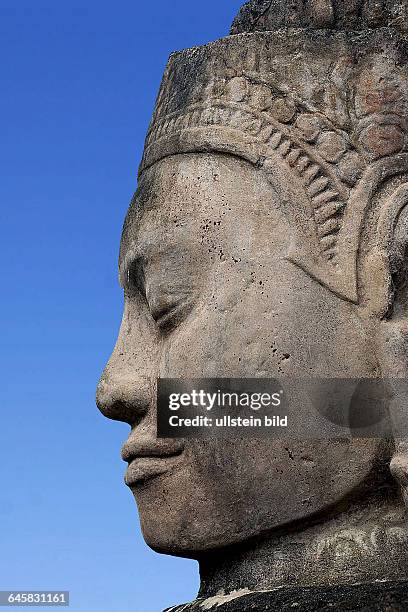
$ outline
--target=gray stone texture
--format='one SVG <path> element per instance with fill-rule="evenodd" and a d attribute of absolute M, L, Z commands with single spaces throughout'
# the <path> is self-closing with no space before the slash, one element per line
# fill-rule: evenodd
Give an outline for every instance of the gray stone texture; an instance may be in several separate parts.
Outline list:
<path fill-rule="evenodd" d="M 293 612 L 353 612 L 406 612 L 408 596 L 408 582 L 388 582 L 345 586 L 336 586 L 325 588 L 312 587 L 308 588 L 285 588 L 262 592 L 243 593 L 236 592 L 228 596 L 209 599 L 201 599 L 186 605 L 169 608 L 164 612 Z"/>
<path fill-rule="evenodd" d="M 252 0 L 243 5 L 232 25 L 231 34 L 258 31 L 272 31 L 282 28 L 302 28 L 315 29 L 324 28 L 351 31 L 365 30 L 382 27 L 392 27 L 401 31 L 406 31 L 408 26 L 407 20 L 408 14 L 405 0 L 292 0 Z"/>
<path fill-rule="evenodd" d="M 375 587 L 374 582 L 408 579 L 408 445 L 395 428 L 393 439 L 245 440 L 172 440 L 156 439 L 156 378 L 245 377 L 406 378 L 408 349 L 408 213 L 408 70 L 406 0 L 275 2 L 245 4 L 234 23 L 233 36 L 170 56 L 146 141 L 137 190 L 125 221 L 120 252 L 120 278 L 125 291 L 125 309 L 118 341 L 98 386 L 97 401 L 103 415 L 130 423 L 131 432 L 121 454 L 129 464 L 126 480 L 136 499 L 145 540 L 155 551 L 199 560 L 201 577 L 200 597 L 205 600 L 236 590 L 264 591 L 280 587 L 321 587 L 327 590 L 273 591 L 284 611 L 291 597 L 299 598 L 299 610 L 315 610 L 320 592 L 339 609 L 347 586 L 329 591 L 333 585 L 369 584 L 353 590 L 356 602 L 372 596 L 370 611 L 391 597 L 389 610 L 400 610 L 406 586 Z M 252 595 L 217 610 L 272 610 L 268 594 Z M 395 390 L 389 408 L 391 423 L 405 417 L 408 401 Z M 301 421 L 303 403 L 293 400 Z M 208 609 L 196 603 L 185 610 Z"/>

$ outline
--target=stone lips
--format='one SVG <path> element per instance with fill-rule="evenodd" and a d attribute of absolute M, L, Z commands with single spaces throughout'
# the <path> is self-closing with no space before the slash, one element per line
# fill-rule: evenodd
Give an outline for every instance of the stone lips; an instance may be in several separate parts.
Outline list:
<path fill-rule="evenodd" d="M 286 192 L 282 197 L 284 212 L 291 218 L 295 238 L 287 257 L 343 299 L 358 303 L 357 256 L 366 215 L 376 193 L 385 180 L 408 171 L 407 119 L 408 107 L 407 39 L 389 28 L 375 31 L 361 33 L 293 31 L 247 34 L 229 37 L 211 44 L 172 55 L 168 64 L 147 138 L 141 172 L 164 157 L 178 153 L 216 151 L 240 156 L 264 170 L 272 182 L 286 183 Z"/>

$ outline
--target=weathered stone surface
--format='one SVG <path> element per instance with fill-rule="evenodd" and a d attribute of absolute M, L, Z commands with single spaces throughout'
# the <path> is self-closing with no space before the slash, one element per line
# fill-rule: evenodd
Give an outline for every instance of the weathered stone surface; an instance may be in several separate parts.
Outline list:
<path fill-rule="evenodd" d="M 155 551 L 198 559 L 201 576 L 200 598 L 208 599 L 223 591 L 311 585 L 323 587 L 408 579 L 408 445 L 395 427 L 396 417 L 406 418 L 407 400 L 392 385 L 388 409 L 395 440 L 357 438 L 300 440 L 174 440 L 156 439 L 156 378 L 318 378 L 407 378 L 408 313 L 408 37 L 404 34 L 406 1 L 331 2 L 324 0 L 293 2 L 251 2 L 242 10 L 232 29 L 240 34 L 170 56 L 147 137 L 136 193 L 125 221 L 120 254 L 120 278 L 125 291 L 125 310 L 118 340 L 98 387 L 98 406 L 107 417 L 128 422 L 132 429 L 122 455 L 129 464 L 126 480 L 137 501 L 145 540 Z M 312 610 L 318 592 L 342 599 L 347 587 L 317 592 L 297 590 L 300 605 Z M 380 596 L 398 606 L 406 587 L 396 585 Z M 252 608 L 259 610 L 271 594 L 252 594 Z M 302 398 L 295 395 L 289 399 L 302 425 Z M 222 606 L 227 611 L 247 602 L 243 599 Z M 368 587 L 354 587 L 355 602 Z M 282 597 L 290 591 L 275 591 L 273 597 Z"/>
<path fill-rule="evenodd" d="M 178 153 L 190 154 L 206 151 L 236 154 L 264 171 L 282 189 L 298 185 L 298 195 L 281 197 L 295 228 L 290 258 L 338 295 L 357 303 L 357 253 L 360 247 L 359 235 L 373 196 L 387 176 L 400 175 L 406 166 L 408 155 L 406 118 L 408 114 L 408 40 L 403 34 L 396 38 L 394 30 L 380 30 L 354 33 L 298 30 L 247 34 L 227 38 L 204 47 L 175 54 L 171 57 L 147 138 L 141 172 L 163 159 Z M 335 203 L 333 215 L 321 223 L 319 209 L 325 202 Z"/>
<path fill-rule="evenodd" d="M 306 0 L 289 2 L 285 0 L 251 0 L 242 7 L 233 24 L 231 30 L 232 34 L 257 31 L 271 31 L 283 28 L 326 28 L 344 30 L 364 30 L 381 27 L 394 27 L 405 32 L 407 28 L 407 5 L 405 0 Z"/>
<path fill-rule="evenodd" d="M 408 608 L 408 582 L 390 582 L 343 586 L 337 586 L 326 588 L 285 588 L 258 593 L 250 592 L 246 594 L 236 592 L 224 597 L 220 596 L 209 599 L 200 599 L 190 604 L 168 608 L 165 612 L 291 612 L 354 612 L 405 612 Z"/>

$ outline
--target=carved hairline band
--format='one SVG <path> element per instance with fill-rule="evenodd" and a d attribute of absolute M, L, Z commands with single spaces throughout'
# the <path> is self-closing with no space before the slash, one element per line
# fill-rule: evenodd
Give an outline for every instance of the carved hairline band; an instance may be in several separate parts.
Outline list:
<path fill-rule="evenodd" d="M 334 183 L 333 174 L 329 174 L 311 159 L 303 166 L 296 163 L 306 157 L 297 145 L 293 146 L 281 135 L 270 129 L 268 142 L 260 142 L 259 138 L 241 129 L 212 124 L 192 126 L 184 114 L 156 139 L 147 140 L 145 152 L 140 169 L 140 174 L 159 161 L 167 157 L 185 153 L 199 153 L 214 152 L 230 154 L 246 160 L 269 175 L 277 160 L 284 161 L 302 182 L 310 197 L 311 208 L 306 212 L 307 222 L 297 227 L 297 240 L 291 246 L 287 257 L 313 278 L 341 298 L 358 304 L 358 254 L 365 217 L 377 188 L 391 178 L 408 172 L 408 153 L 403 153 L 379 160 L 368 166 L 355 188 L 350 191 L 343 189 L 338 180 Z M 383 253 L 389 245 L 389 237 L 381 226 L 382 220 L 374 231 L 378 233 L 375 248 Z M 393 211 L 392 205 L 384 203 L 385 210 Z M 399 200 L 399 213 L 403 206 Z M 390 220 L 388 226 L 393 226 Z"/>

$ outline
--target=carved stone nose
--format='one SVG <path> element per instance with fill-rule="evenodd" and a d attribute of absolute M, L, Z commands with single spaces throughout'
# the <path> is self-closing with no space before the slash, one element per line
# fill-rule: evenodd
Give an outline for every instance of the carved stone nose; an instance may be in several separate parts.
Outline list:
<path fill-rule="evenodd" d="M 99 409 L 103 415 L 110 419 L 126 422 L 132 425 L 138 422 L 147 412 L 152 400 L 151 384 L 146 385 L 146 381 L 123 376 L 111 375 L 104 373 L 98 384 L 96 394 L 96 402 Z"/>

